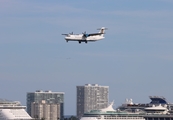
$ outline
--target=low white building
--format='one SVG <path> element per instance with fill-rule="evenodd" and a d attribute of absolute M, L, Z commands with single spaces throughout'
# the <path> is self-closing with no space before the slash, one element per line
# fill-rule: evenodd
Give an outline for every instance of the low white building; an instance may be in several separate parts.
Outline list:
<path fill-rule="evenodd" d="M 39 102 L 33 102 L 31 106 L 31 116 L 34 118 L 49 120 L 56 120 L 60 119 L 60 104 L 50 103 L 48 103 L 44 100 L 43 100 Z"/>

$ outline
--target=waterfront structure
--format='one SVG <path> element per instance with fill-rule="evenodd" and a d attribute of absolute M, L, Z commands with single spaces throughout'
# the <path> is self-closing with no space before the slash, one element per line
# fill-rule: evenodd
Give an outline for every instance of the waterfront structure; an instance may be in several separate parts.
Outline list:
<path fill-rule="evenodd" d="M 31 108 L 31 117 L 39 119 L 52 120 L 59 120 L 60 118 L 60 104 L 48 103 L 47 104 L 45 100 L 42 100 L 42 101 L 38 103 L 34 102 L 32 103 Z"/>
<path fill-rule="evenodd" d="M 169 113 L 173 113 L 173 104 L 168 102 L 169 101 L 165 100 L 167 99 L 161 96 L 149 96 L 149 97 L 151 101 L 152 102 L 146 103 L 133 103 L 132 99 L 128 99 L 130 100 L 126 99 L 125 102 L 126 103 L 124 103 L 116 109 L 123 110 L 128 110 L 126 109 L 133 111 L 135 111 L 137 109 L 145 110 L 145 108 L 152 107 L 153 105 L 156 106 L 160 106 L 164 107 L 166 106 L 169 111 Z"/>
<path fill-rule="evenodd" d="M 19 101 L 12 101 L 0 99 L 0 120 L 30 120 L 32 119 L 29 114 L 25 111 L 26 107 L 27 106 L 22 106 Z"/>
<path fill-rule="evenodd" d="M 165 103 L 164 101 L 163 103 L 163 97 L 153 96 L 149 98 L 152 100 L 149 104 L 149 106 L 145 104 L 137 103 L 139 104 L 133 104 L 132 99 L 128 100 L 126 100 L 129 106 L 128 107 L 124 107 L 125 104 L 122 105 L 123 109 L 118 109 L 114 110 L 112 106 L 113 106 L 113 103 L 108 106 L 107 108 L 95 110 L 92 110 L 89 112 L 84 113 L 84 114 L 80 120 L 173 120 L 173 113 L 171 112 L 170 111 Z M 159 104 L 159 102 L 161 103 L 163 104 Z M 173 104 L 169 104 L 167 105 L 171 105 Z M 164 100 L 165 101 L 165 98 Z M 153 106 L 150 106 L 151 105 Z"/>
<path fill-rule="evenodd" d="M 109 106 L 103 109 L 93 110 L 90 111 L 85 113 L 84 114 L 80 120 L 145 120 L 145 118 L 143 116 L 144 112 L 145 113 L 144 111 L 136 112 L 120 111 L 114 110 L 112 106 L 113 106 L 113 101 Z"/>
<path fill-rule="evenodd" d="M 77 88 L 77 117 L 79 118 L 83 117 L 82 116 L 85 112 L 89 112 L 91 110 L 104 108 L 108 106 L 109 89 L 109 86 L 101 86 L 97 84 L 86 84 L 83 86 L 79 86 L 75 87 Z"/>
<path fill-rule="evenodd" d="M 64 113 L 64 92 L 60 92 L 44 91 L 38 90 L 35 92 L 28 92 L 27 95 L 27 111 L 29 114 L 30 116 L 32 111 L 31 110 L 32 103 L 39 103 L 43 100 L 46 100 L 44 101 L 48 104 L 60 104 L 60 119 L 63 119 Z"/>

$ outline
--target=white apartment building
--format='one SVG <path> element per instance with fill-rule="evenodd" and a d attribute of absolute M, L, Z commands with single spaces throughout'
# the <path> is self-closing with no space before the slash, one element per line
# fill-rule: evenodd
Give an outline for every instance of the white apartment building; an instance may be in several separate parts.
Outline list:
<path fill-rule="evenodd" d="M 37 103 L 35 102 L 32 103 L 31 108 L 31 116 L 34 118 L 49 120 L 59 120 L 60 118 L 60 104 L 48 103 L 47 104 L 45 100 L 42 100 L 42 101 L 38 103 L 37 101 Z"/>
<path fill-rule="evenodd" d="M 109 86 L 101 86 L 97 84 L 85 84 L 85 86 L 79 86 L 75 87 L 77 88 L 77 117 L 79 118 L 83 117 L 82 116 L 85 112 L 89 112 L 91 110 L 106 108 L 108 106 L 109 90 Z"/>
<path fill-rule="evenodd" d="M 30 116 L 32 111 L 31 108 L 31 104 L 35 102 L 35 103 L 39 103 L 43 100 L 48 104 L 60 104 L 60 119 L 63 119 L 64 113 L 64 92 L 53 92 L 49 90 L 47 91 L 38 90 L 35 92 L 28 92 L 27 95 L 27 111 Z"/>

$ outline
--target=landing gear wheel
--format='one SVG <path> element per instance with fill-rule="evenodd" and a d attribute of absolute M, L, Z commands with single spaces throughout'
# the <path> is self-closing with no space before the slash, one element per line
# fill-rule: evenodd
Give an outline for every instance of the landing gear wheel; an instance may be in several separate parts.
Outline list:
<path fill-rule="evenodd" d="M 81 41 L 79 41 L 79 44 L 81 44 Z"/>

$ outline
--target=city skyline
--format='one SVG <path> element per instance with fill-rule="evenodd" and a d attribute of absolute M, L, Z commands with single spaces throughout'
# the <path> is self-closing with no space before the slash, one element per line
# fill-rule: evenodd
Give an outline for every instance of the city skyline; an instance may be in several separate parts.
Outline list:
<path fill-rule="evenodd" d="M 27 1 L 19 0 L 15 1 L 5 0 L 0 0 L 0 88 L 0 98 L 16 101 L 20 101 L 22 105 L 26 105 L 26 93 L 38 90 L 47 90 L 65 92 L 64 101 L 64 115 L 76 115 L 76 86 L 87 84 L 96 84 L 109 86 L 109 102 L 115 101 L 114 107 L 117 107 L 124 102 L 126 98 L 132 98 L 135 103 L 139 102 L 143 103 L 150 102 L 149 96 L 164 96 L 169 102 L 173 101 L 173 97 L 171 94 L 173 81 L 173 21 L 173 0 L 136 0 L 124 1 L 120 0 L 108 1 L 69 1 L 58 1 L 54 0 L 50 1 L 42 0 L 35 1 L 33 0 Z M 83 33 L 81 32 L 91 33 L 97 31 L 96 28 L 104 27 L 108 28 L 105 35 L 105 39 L 96 42 L 88 43 L 66 42 L 62 33 Z"/>

